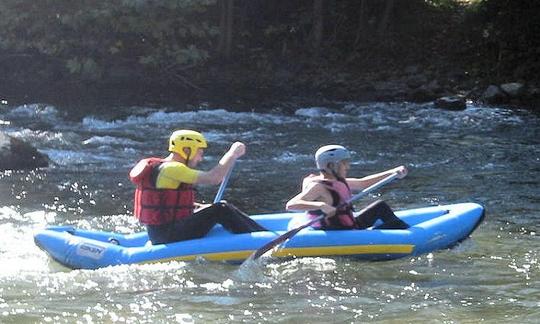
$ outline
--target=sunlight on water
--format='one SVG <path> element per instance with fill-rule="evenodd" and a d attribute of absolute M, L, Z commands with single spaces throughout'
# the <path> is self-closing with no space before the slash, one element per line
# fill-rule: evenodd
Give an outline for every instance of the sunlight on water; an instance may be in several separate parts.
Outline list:
<path fill-rule="evenodd" d="M 285 262 L 281 262 L 273 264 L 268 264 L 269 275 L 273 277 L 278 278 L 282 276 L 289 278 L 297 273 L 302 274 L 313 272 L 330 272 L 336 270 L 336 262 L 334 259 L 316 258 L 300 258 Z"/>
<path fill-rule="evenodd" d="M 48 259 L 33 243 L 32 231 L 27 228 L 25 229 L 9 224 L 0 224 L 0 234 L 3 239 L 3 243 L 0 249 L 0 264 L 2 264 L 2 270 L 0 273 L 0 278 L 9 278 L 18 277 L 26 273 L 43 272 L 48 272 Z"/>
<path fill-rule="evenodd" d="M 0 273 L 0 277 L 12 278 L 20 276 L 26 273 L 42 273 L 48 271 L 48 258 L 37 248 L 33 242 L 33 228 L 40 227 L 54 223 L 56 214 L 51 212 L 39 211 L 22 214 L 11 208 L 3 206 L 0 210 L 0 236 L 3 240 L 3 244 L 0 248 L 0 264 L 2 265 Z"/>

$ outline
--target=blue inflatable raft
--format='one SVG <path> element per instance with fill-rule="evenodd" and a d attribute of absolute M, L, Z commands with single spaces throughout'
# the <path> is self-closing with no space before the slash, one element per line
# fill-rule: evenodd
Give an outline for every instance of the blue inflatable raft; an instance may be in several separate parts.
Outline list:
<path fill-rule="evenodd" d="M 160 245 L 151 245 L 145 232 L 126 235 L 108 232 L 83 230 L 68 226 L 53 226 L 34 232 L 35 243 L 55 260 L 69 268 L 78 269 L 91 269 L 124 264 L 163 262 L 175 260 L 193 260 L 200 257 L 209 260 L 241 262 L 266 243 L 306 221 L 303 213 L 276 213 L 251 217 L 270 231 L 241 234 L 231 234 L 217 224 L 205 238 Z M 396 215 L 409 224 L 411 228 L 404 230 L 383 230 L 377 229 L 334 231 L 324 231 L 307 228 L 303 230 L 272 252 L 273 257 L 282 258 L 312 256 L 340 256 L 374 260 L 386 260 L 417 255 L 451 247 L 468 237 L 480 223 L 484 216 L 484 207 L 474 203 L 463 203 L 398 211 Z"/>

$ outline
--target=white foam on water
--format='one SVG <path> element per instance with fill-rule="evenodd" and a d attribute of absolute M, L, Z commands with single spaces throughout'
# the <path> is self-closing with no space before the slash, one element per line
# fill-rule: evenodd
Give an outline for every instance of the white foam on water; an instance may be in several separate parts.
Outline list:
<path fill-rule="evenodd" d="M 30 144 L 36 148 L 40 150 L 43 146 L 66 147 L 72 146 L 74 142 L 75 142 L 79 139 L 79 135 L 69 132 L 55 132 L 43 130 L 32 130 L 24 128 L 25 129 L 18 129 L 5 132 L 12 137 L 17 138 Z"/>
<path fill-rule="evenodd" d="M 20 277 L 26 273 L 41 273 L 49 271 L 47 257 L 34 243 L 32 234 L 35 227 L 42 227 L 55 221 L 55 213 L 44 211 L 38 211 L 22 214 L 13 208 L 4 206 L 0 208 L 0 237 L 2 237 L 2 244 L 0 248 L 0 263 L 2 266 L 2 271 L 0 271 L 0 278 Z"/>
<path fill-rule="evenodd" d="M 302 108 L 298 109 L 295 111 L 295 115 L 299 116 L 308 117 L 320 117 L 325 116 L 331 113 L 331 112 L 328 108 L 322 107 L 311 107 L 309 108 Z"/>
<path fill-rule="evenodd" d="M 284 151 L 282 154 L 273 158 L 274 161 L 288 163 L 292 162 L 305 161 L 313 159 L 311 155 L 296 153 L 288 151 Z"/>
<path fill-rule="evenodd" d="M 147 126 L 159 124 L 160 125 L 178 125 L 173 128 L 180 129 L 190 125 L 248 125 L 254 123 L 268 124 L 269 123 L 284 123 L 292 120 L 291 118 L 284 116 L 261 113 L 237 112 L 231 112 L 224 109 L 217 109 L 215 110 L 203 110 L 183 112 L 170 112 L 162 110 L 152 113 L 147 116 L 131 116 L 123 120 L 116 120 L 110 121 L 104 120 L 94 117 L 85 117 L 82 122 L 83 127 L 89 130 L 98 130 L 124 128 L 130 126 Z"/>
<path fill-rule="evenodd" d="M 96 154 L 92 152 L 84 151 L 79 151 L 56 149 L 48 149 L 42 150 L 54 162 L 59 165 L 69 166 L 73 166 L 78 164 L 99 163 L 106 163 L 116 161 L 116 158 L 109 155 L 101 154 Z"/>
<path fill-rule="evenodd" d="M 59 119 L 58 114 L 58 110 L 54 106 L 42 104 L 24 104 L 26 105 L 19 106 L 12 109 L 4 115 L 9 118 L 20 119 L 22 118 L 26 119 L 48 121 L 54 121 Z"/>
<path fill-rule="evenodd" d="M 255 260 L 249 259 L 244 261 L 233 274 L 233 278 L 241 282 L 256 283 L 263 284 L 269 284 L 270 282 L 268 277 L 266 273 L 266 267 L 268 262 L 266 257 L 264 256 Z M 266 285 L 262 287 L 267 287 Z"/>

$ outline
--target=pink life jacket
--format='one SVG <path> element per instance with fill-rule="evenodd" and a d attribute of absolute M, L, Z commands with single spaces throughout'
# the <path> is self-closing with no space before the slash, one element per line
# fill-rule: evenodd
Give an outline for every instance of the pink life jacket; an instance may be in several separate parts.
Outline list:
<path fill-rule="evenodd" d="M 357 227 L 354 218 L 352 205 L 348 204 L 338 209 L 333 217 L 326 218 L 319 224 L 314 224 L 313 227 L 317 228 L 348 229 L 352 229 Z M 344 182 L 337 180 L 314 180 L 319 183 L 323 184 L 331 194 L 333 201 L 332 206 L 337 207 L 347 202 L 352 196 L 349 186 Z M 313 219 L 320 215 L 309 214 L 310 218 Z"/>

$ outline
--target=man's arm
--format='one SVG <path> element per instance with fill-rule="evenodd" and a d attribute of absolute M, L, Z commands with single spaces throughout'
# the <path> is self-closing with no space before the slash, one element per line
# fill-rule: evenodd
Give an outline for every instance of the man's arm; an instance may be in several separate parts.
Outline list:
<path fill-rule="evenodd" d="M 215 167 L 208 171 L 199 171 L 197 178 L 194 183 L 199 184 L 205 184 L 216 185 L 221 183 L 224 177 L 231 168 L 236 160 L 240 157 L 244 155 L 246 149 L 244 144 L 240 142 L 236 142 L 231 145 L 230 149 L 226 152 Z"/>

